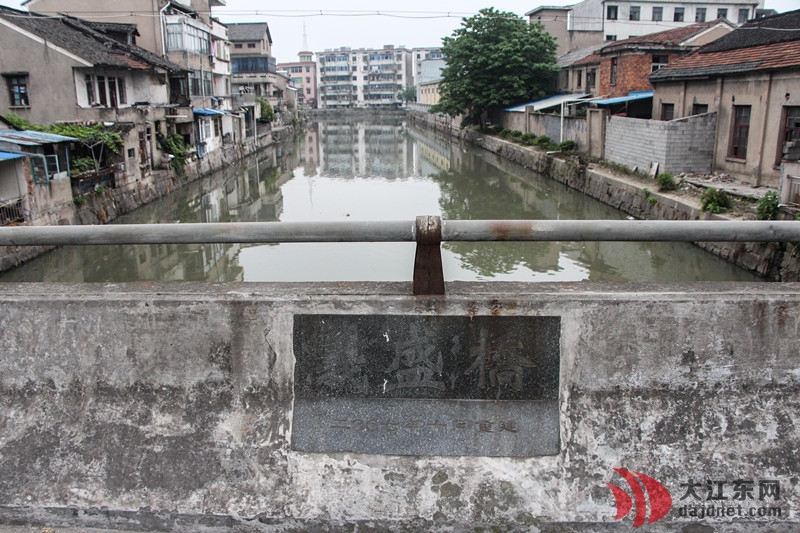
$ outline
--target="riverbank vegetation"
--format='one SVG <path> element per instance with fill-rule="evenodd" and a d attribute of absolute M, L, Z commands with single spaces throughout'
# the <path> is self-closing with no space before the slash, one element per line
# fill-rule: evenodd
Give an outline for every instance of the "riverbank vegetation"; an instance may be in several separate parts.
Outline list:
<path fill-rule="evenodd" d="M 555 39 L 538 24 L 532 24 L 515 14 L 487 8 L 481 10 L 478 15 L 464 19 L 461 27 L 455 30 L 451 36 L 444 38 L 442 50 L 446 65 L 441 74 L 442 78 L 439 86 L 440 102 L 431 108 L 431 113 L 444 113 L 453 117 L 463 115 L 462 126 L 485 124 L 487 115 L 508 106 L 545 97 L 550 81 L 557 73 Z"/>

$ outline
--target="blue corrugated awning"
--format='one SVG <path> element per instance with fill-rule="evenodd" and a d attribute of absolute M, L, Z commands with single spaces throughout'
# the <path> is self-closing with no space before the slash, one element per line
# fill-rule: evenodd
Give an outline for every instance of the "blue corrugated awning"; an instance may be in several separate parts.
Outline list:
<path fill-rule="evenodd" d="M 20 158 L 26 157 L 27 154 L 12 152 L 10 152 L 0 151 L 0 161 L 19 159 Z"/>
<path fill-rule="evenodd" d="M 593 100 L 592 102 L 599 105 L 605 105 L 621 103 L 637 100 L 645 99 L 653 97 L 654 91 L 638 91 L 634 92 L 630 92 L 627 96 L 603 99 L 599 100 Z"/>
<path fill-rule="evenodd" d="M 193 109 L 195 115 L 208 116 L 224 115 L 228 114 L 223 111 L 218 110 L 214 109 Z"/>
<path fill-rule="evenodd" d="M 19 131 L 8 130 L 10 131 L 0 131 L 0 141 L 3 141 L 19 145 L 28 146 L 39 146 L 45 144 L 49 144 L 73 141 L 77 141 L 78 139 L 70 137 L 54 134 L 29 130 Z"/>
<path fill-rule="evenodd" d="M 579 94 L 564 94 L 552 96 L 545 99 L 516 106 L 504 109 L 508 112 L 525 112 L 526 107 L 533 106 L 535 111 L 559 106 L 564 102 L 575 100 L 580 100 L 589 95 L 585 93 L 581 93 Z"/>

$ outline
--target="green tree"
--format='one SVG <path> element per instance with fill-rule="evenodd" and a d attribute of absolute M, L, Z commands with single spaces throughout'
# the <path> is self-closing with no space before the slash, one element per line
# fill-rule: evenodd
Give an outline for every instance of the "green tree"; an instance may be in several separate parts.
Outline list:
<path fill-rule="evenodd" d="M 416 92 L 416 87 L 407 87 L 398 93 L 398 99 L 405 103 L 412 102 L 416 102 L 417 97 Z"/>
<path fill-rule="evenodd" d="M 445 57 L 446 66 L 442 71 L 442 80 L 440 84 L 440 101 L 430 111 L 445 113 L 451 116 L 463 115 L 462 125 L 481 125 L 484 114 L 494 110 L 545 96 L 549 81 L 559 72 L 555 65 L 556 44 L 554 38 L 538 24 L 530 24 L 513 13 L 497 11 L 493 8 L 485 8 L 473 17 L 463 19 L 461 27 L 455 30 L 452 35 L 443 39 L 442 51 Z"/>
<path fill-rule="evenodd" d="M 270 104 L 267 100 L 259 97 L 256 97 L 257 102 L 260 104 L 261 111 L 260 115 L 260 119 L 264 120 L 267 122 L 272 122 L 276 120 L 276 116 L 274 110 Z"/>

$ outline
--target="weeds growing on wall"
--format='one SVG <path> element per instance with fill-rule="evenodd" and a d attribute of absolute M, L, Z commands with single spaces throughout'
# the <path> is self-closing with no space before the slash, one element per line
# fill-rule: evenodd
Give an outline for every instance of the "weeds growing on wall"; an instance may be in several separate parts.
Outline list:
<path fill-rule="evenodd" d="M 756 212 L 759 220 L 775 220 L 779 211 L 779 200 L 777 192 L 773 191 L 769 191 L 760 199 L 756 203 Z"/>
<path fill-rule="evenodd" d="M 702 210 L 707 211 L 713 214 L 717 214 L 722 213 L 728 210 L 732 207 L 732 201 L 730 196 L 725 192 L 712 187 L 705 190 L 702 196 L 701 201 Z"/>

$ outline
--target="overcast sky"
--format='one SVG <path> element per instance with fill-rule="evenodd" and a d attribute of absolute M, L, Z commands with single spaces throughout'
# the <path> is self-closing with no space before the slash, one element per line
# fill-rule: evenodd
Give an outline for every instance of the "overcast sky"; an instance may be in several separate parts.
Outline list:
<path fill-rule="evenodd" d="M 409 48 L 440 46 L 442 37 L 449 35 L 460 25 L 462 18 L 476 13 L 487 5 L 487 0 L 405 0 L 391 3 L 384 9 L 377 9 L 375 0 L 344 0 L 337 2 L 326 0 L 301 0 L 287 3 L 267 2 L 263 0 L 226 0 L 226 7 L 213 9 L 215 14 L 222 22 L 268 22 L 273 40 L 273 55 L 281 62 L 296 61 L 298 52 L 304 47 L 304 26 L 309 50 L 316 52 L 344 46 L 355 48 L 379 48 L 386 44 L 403 45 Z M 546 0 L 541 2 L 520 0 L 495 0 L 493 7 L 498 10 L 508 11 L 522 15 L 540 5 L 572 5 L 577 0 Z M 766 0 L 766 7 L 782 12 L 800 8 L 800 0 Z M 18 8 L 22 0 L 0 0 L 0 4 Z M 125 0 L 114 0 L 114 6 L 123 4 Z"/>

